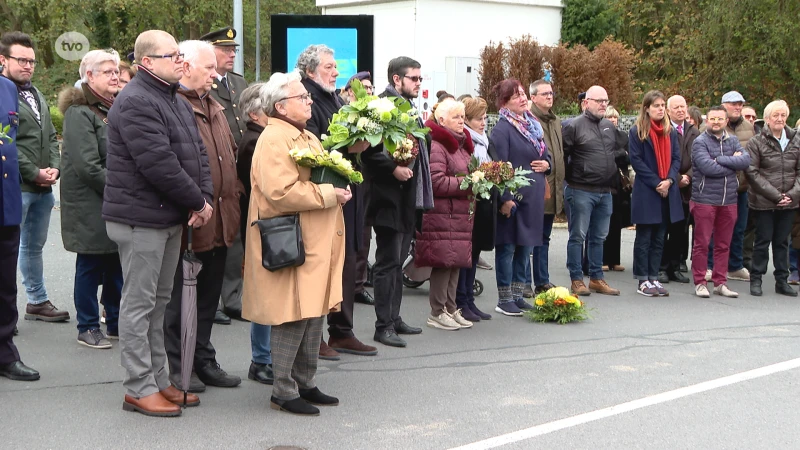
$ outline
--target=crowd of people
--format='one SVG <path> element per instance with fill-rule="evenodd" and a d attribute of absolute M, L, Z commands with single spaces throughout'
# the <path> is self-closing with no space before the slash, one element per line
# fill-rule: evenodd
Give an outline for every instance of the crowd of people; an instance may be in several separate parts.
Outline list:
<path fill-rule="evenodd" d="M 353 79 L 374 92 L 370 72 L 357 72 L 340 91 L 334 49 L 312 44 L 299 55 L 294 72 L 273 74 L 268 81 L 249 84 L 232 69 L 238 51 L 234 29 L 225 28 L 180 44 L 167 32 L 152 30 L 138 35 L 133 52 L 124 59 L 112 49 L 90 51 L 81 59 L 79 82 L 59 93 L 58 108 L 64 113 L 63 142 L 59 144 L 45 97 L 32 83 L 36 60 L 33 40 L 22 32 L 7 32 L 0 39 L 2 125 L 10 128 L 0 143 L 2 178 L 0 229 L 0 375 L 16 380 L 39 380 L 40 373 L 23 363 L 13 341 L 18 317 L 16 274 L 18 265 L 27 298 L 25 320 L 68 321 L 71 316 L 51 302 L 45 286 L 42 256 L 54 203 L 53 187 L 59 180 L 63 247 L 76 255 L 74 290 L 78 344 L 105 350 L 118 338 L 124 372 L 124 409 L 154 416 L 180 416 L 182 407 L 197 406 L 205 386 L 236 387 L 242 380 L 220 368 L 211 338 L 213 324 L 230 324 L 231 318 L 250 321 L 252 359 L 247 378 L 272 386 L 271 408 L 295 414 L 317 415 L 319 406 L 338 405 L 338 399 L 320 391 L 314 379 L 319 359 L 336 360 L 343 353 L 373 357 L 379 351 L 354 335 L 354 302 L 375 305 L 375 343 L 405 348 L 407 336 L 423 333 L 402 319 L 403 264 L 413 248 L 415 265 L 430 268 L 430 328 L 454 332 L 493 317 L 476 306 L 473 288 L 481 251 L 494 251 L 498 314 L 517 317 L 534 307 L 525 300 L 553 287 L 549 264 L 552 224 L 564 215 L 568 224 L 567 265 L 573 294 L 621 294 L 605 281 L 604 271 L 625 271 L 620 259 L 621 229 L 636 225 L 632 273 L 641 296 L 668 296 L 667 282 L 694 283 L 697 297 L 716 295 L 736 297 L 727 279 L 749 280 L 751 295 L 760 296 L 771 245 L 777 294 L 798 296 L 788 284 L 800 282 L 792 247 L 800 246 L 800 137 L 787 125 L 789 106 L 779 99 L 768 104 L 758 127 L 756 113 L 736 90 L 727 93 L 703 115 L 680 96 L 647 91 L 629 133 L 619 130 L 619 115 L 602 86 L 591 86 L 578 98 L 583 113 L 564 122 L 553 112 L 554 92 L 551 82 L 539 79 L 526 88 L 516 79 L 503 80 L 492 89 L 500 119 L 487 134 L 487 101 L 481 97 L 441 95 L 429 120 L 418 123 L 431 131 L 414 142 L 420 153 L 408 166 L 396 163 L 382 144 L 360 141 L 345 149 L 345 157 L 364 173 L 365 183 L 342 188 L 311 182 L 311 169 L 297 165 L 288 152 L 300 148 L 319 155 L 332 115 L 354 99 Z M 460 185 L 473 157 L 479 162 L 502 161 L 528 169 L 531 183 L 516 194 L 493 191 L 489 198 L 474 199 Z M 305 251 L 305 261 L 277 270 L 266 270 L 259 221 L 296 215 Z M 196 279 L 197 334 L 191 380 L 184 386 L 181 361 L 182 251 L 190 247 L 203 266 Z M 387 64 L 388 86 L 379 94 L 415 102 L 422 82 L 420 62 L 400 56 Z M 368 254 L 375 235 L 374 297 L 368 292 Z M 685 276 L 690 255 L 692 280 Z"/>

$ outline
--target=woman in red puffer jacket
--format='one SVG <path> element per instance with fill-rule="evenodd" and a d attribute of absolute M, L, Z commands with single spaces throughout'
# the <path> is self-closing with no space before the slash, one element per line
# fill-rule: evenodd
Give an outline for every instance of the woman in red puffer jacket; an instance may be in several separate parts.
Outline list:
<path fill-rule="evenodd" d="M 473 326 L 471 322 L 464 319 L 455 302 L 460 268 L 471 267 L 472 234 L 473 222 L 469 212 L 471 199 L 469 190 L 460 190 L 460 185 L 474 150 L 470 135 L 464 131 L 464 104 L 451 99 L 439 103 L 435 111 L 435 122 L 430 120 L 426 124 L 431 130 L 430 164 L 434 198 L 434 208 L 423 215 L 422 231 L 416 234 L 415 265 L 422 267 L 431 267 L 430 288 L 431 315 L 426 323 L 430 327 L 451 331 Z"/>

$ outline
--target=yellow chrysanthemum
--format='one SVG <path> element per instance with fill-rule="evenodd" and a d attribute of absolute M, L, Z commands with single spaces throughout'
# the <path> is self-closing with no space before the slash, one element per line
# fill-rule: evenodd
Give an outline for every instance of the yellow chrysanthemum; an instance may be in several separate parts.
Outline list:
<path fill-rule="evenodd" d="M 536 305 L 539 306 L 543 306 L 545 303 L 545 301 L 541 299 L 536 299 L 535 302 Z"/>
<path fill-rule="evenodd" d="M 578 300 L 576 297 L 572 296 L 567 296 L 563 299 L 568 303 L 574 304 L 579 301 Z"/>

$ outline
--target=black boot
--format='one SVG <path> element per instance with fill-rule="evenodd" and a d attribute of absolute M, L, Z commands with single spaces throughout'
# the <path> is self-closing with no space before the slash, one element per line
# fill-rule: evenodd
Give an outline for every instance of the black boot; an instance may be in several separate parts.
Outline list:
<path fill-rule="evenodd" d="M 750 291 L 751 295 L 759 297 L 763 295 L 762 288 L 762 280 L 760 279 L 755 279 L 751 278 L 750 285 Z"/>
<path fill-rule="evenodd" d="M 793 297 L 797 297 L 798 293 L 792 288 L 790 286 L 786 281 L 781 281 L 776 283 L 775 288 L 776 293 L 779 294 L 788 296 Z"/>
<path fill-rule="evenodd" d="M 319 409 L 311 405 L 300 397 L 290 400 L 281 400 L 271 395 L 270 406 L 273 409 L 291 413 L 298 415 L 303 415 L 318 416 L 320 412 Z"/>
<path fill-rule="evenodd" d="M 323 406 L 337 406 L 339 403 L 339 399 L 325 394 L 320 391 L 317 387 L 309 389 L 299 389 L 298 391 L 301 398 L 307 402 L 314 405 Z"/>

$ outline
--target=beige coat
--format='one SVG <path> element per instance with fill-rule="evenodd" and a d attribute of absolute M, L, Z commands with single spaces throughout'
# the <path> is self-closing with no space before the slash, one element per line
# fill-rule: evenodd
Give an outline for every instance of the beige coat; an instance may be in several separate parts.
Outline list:
<path fill-rule="evenodd" d="M 332 185 L 310 183 L 310 169 L 297 166 L 289 155 L 291 148 L 310 148 L 315 151 L 323 151 L 317 138 L 307 131 L 301 132 L 291 124 L 271 117 L 257 143 L 252 162 L 251 177 L 252 190 L 249 203 L 248 224 L 256 220 L 291 214 L 299 212 L 306 257 L 303 265 L 271 272 L 262 267 L 261 240 L 257 226 L 247 226 L 242 312 L 243 317 L 253 322 L 266 325 L 276 325 L 325 315 L 333 309 L 337 309 L 342 300 L 342 276 L 345 247 L 343 214 Z"/>

